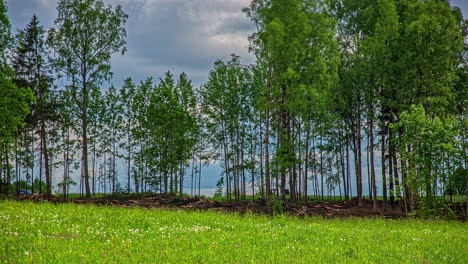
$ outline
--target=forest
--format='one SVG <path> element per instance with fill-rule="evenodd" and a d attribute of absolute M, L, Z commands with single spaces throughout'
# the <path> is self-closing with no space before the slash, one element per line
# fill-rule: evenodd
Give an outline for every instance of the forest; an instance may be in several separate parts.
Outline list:
<path fill-rule="evenodd" d="M 112 82 L 112 56 L 125 56 L 128 16 L 121 6 L 113 6 L 98 0 L 59 0 L 57 6 L 58 13 L 52 28 L 43 28 L 38 17 L 33 15 L 27 27 L 15 34 L 9 22 L 6 2 L 1 0 L 0 8 L 0 192 L 7 195 L 27 189 L 45 196 L 70 195 L 73 186 L 85 197 L 114 193 L 170 193 L 183 195 L 185 186 L 190 186 L 190 195 L 198 195 L 204 163 L 218 163 L 222 168 L 217 195 L 229 200 L 257 199 L 298 201 L 336 196 L 346 200 L 356 197 L 357 206 L 361 206 L 365 195 L 376 208 L 381 200 L 386 205 L 399 205 L 408 213 L 423 208 L 436 208 L 441 201 L 465 201 L 468 210 L 467 130 L 468 58 L 468 21 L 464 19 L 461 10 L 444 0 L 254 0 L 241 11 L 252 22 L 255 32 L 248 36 L 250 53 L 255 56 L 255 63 L 247 65 L 234 53 L 229 60 L 215 60 L 205 83 L 195 88 L 187 74 L 175 75 L 168 71 L 158 80 L 151 77 L 137 82 L 130 75 L 120 87 L 103 85 Z"/>

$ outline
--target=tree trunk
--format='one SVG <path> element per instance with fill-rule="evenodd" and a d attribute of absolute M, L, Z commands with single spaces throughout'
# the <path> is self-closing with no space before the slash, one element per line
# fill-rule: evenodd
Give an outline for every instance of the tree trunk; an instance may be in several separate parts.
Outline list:
<path fill-rule="evenodd" d="M 320 166 L 321 184 L 321 200 L 324 200 L 324 176 L 323 159 L 323 127 L 321 127 L 320 130 Z"/>
<path fill-rule="evenodd" d="M 31 153 L 32 157 L 31 166 L 31 192 L 34 193 L 34 161 L 35 157 L 34 140 L 34 133 L 32 129 L 31 132 Z"/>
<path fill-rule="evenodd" d="M 399 199 L 401 199 L 401 190 L 398 168 L 398 161 L 396 153 L 396 148 L 394 147 L 392 152 L 393 158 L 393 163 L 394 161 L 393 167 L 394 171 L 395 189 L 396 194 Z"/>
<path fill-rule="evenodd" d="M 82 177 L 84 178 L 84 182 L 86 194 L 86 197 L 91 197 L 90 187 L 89 183 L 88 160 L 88 150 L 87 127 L 87 99 L 88 95 L 87 88 L 85 83 L 86 79 L 87 78 L 83 77 L 83 94 L 82 117 Z"/>
<path fill-rule="evenodd" d="M 42 137 L 40 137 L 39 143 L 40 141 L 39 148 L 40 146 L 39 159 L 39 194 L 43 195 L 42 194 L 42 177 L 43 163 L 42 165 L 43 159 L 42 160 L 43 154 L 43 144 Z"/>
<path fill-rule="evenodd" d="M 50 198 L 51 194 L 51 176 L 49 164 L 49 153 L 47 145 L 46 132 L 46 130 L 44 118 L 42 118 L 41 123 L 41 134 L 43 146 L 42 148 L 43 150 L 45 171 L 46 185 L 46 191 L 45 196 Z"/>
<path fill-rule="evenodd" d="M 127 193 L 130 193 L 131 177 L 131 140 L 130 127 L 128 124 L 127 131 Z"/>
<path fill-rule="evenodd" d="M 264 155 L 263 145 L 262 130 L 261 124 L 259 129 L 260 131 L 259 147 L 260 151 L 259 163 L 260 173 L 260 192 L 261 197 L 265 197 L 265 186 L 264 171 L 264 167 L 263 163 Z"/>
<path fill-rule="evenodd" d="M 308 179 L 308 173 L 309 165 L 308 167 L 309 157 L 309 151 L 310 131 L 310 120 L 307 124 L 306 141 L 305 158 L 304 171 L 303 188 L 304 196 L 304 200 L 307 201 L 308 199 L 308 185 L 307 187 Z"/>
<path fill-rule="evenodd" d="M 265 125 L 265 158 L 264 156 L 265 164 L 265 173 L 266 191 L 266 196 L 268 200 L 270 199 L 271 185 L 270 177 L 269 158 L 269 113 L 268 110 L 266 114 Z"/>
<path fill-rule="evenodd" d="M 386 161 L 385 154 L 386 156 L 385 149 L 385 138 L 384 125 L 382 124 L 381 130 L 382 135 L 381 136 L 381 157 L 382 177 L 382 190 L 384 206 L 386 206 L 387 202 L 387 188 L 386 169 Z"/>
<path fill-rule="evenodd" d="M 356 134 L 357 142 L 357 146 L 356 144 L 357 149 L 356 154 L 357 154 L 356 161 L 356 169 L 357 185 L 358 205 L 358 206 L 362 206 L 362 197 L 363 193 L 362 186 L 362 162 L 361 141 L 361 119 L 360 110 L 358 110 L 357 125 Z"/>
<path fill-rule="evenodd" d="M 391 143 L 390 143 L 389 144 L 389 153 L 388 157 L 389 163 L 389 182 L 390 200 L 390 204 L 392 208 L 394 205 L 395 198 L 394 197 L 394 189 L 393 170 L 393 159 Z M 390 131 L 389 136 L 389 143 L 392 139 L 392 135 Z"/>
<path fill-rule="evenodd" d="M 11 181 L 11 171 L 9 157 L 9 148 L 7 144 L 5 144 L 6 146 L 5 150 L 6 150 L 5 154 L 6 164 L 6 175 L 5 190 L 6 190 L 5 192 L 8 196 L 9 192 L 9 188 Z"/>
<path fill-rule="evenodd" d="M 343 185 L 343 189 L 346 202 L 349 198 L 348 189 L 347 187 L 348 185 L 346 177 L 345 157 L 345 156 L 343 144 L 343 137 L 340 137 L 340 161 L 342 173 Z"/>
<path fill-rule="evenodd" d="M 374 154 L 374 139 L 373 120 L 373 113 L 371 114 L 370 127 L 369 126 L 370 134 L 370 157 L 371 173 L 371 177 L 373 196 L 373 208 L 376 209 L 377 207 L 377 194 L 376 177 L 375 173 Z"/>
<path fill-rule="evenodd" d="M 255 198 L 255 157 L 254 159 L 255 146 L 253 140 L 253 134 L 251 129 L 251 158 L 250 156 L 251 162 L 251 180 L 252 196 L 252 200 L 256 199 Z"/>
<path fill-rule="evenodd" d="M 199 165 L 199 173 L 198 178 L 199 176 L 198 183 L 198 195 L 200 198 L 201 194 L 201 180 L 202 164 L 201 158 L 200 156 Z"/>
<path fill-rule="evenodd" d="M 182 196 L 183 194 L 183 190 L 184 174 L 185 174 L 184 169 L 183 163 L 181 160 L 180 165 L 180 170 L 179 174 L 180 172 L 179 179 L 180 177 L 179 184 L 179 195 Z"/>

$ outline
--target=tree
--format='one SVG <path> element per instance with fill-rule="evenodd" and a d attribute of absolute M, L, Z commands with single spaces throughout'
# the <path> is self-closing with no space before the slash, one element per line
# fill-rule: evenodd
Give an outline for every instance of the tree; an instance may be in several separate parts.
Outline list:
<path fill-rule="evenodd" d="M 297 130 L 297 125 L 301 122 L 300 117 L 307 105 L 306 96 L 314 89 L 321 91 L 329 89 L 336 80 L 336 74 L 338 58 L 337 49 L 337 43 L 333 33 L 335 24 L 329 13 L 328 5 L 320 1 L 276 0 L 269 1 L 252 1 L 250 8 L 244 10 L 259 30 L 250 37 L 251 43 L 250 49 L 256 56 L 258 61 L 265 67 L 267 74 L 267 93 L 263 93 L 259 100 L 264 104 L 269 104 L 268 115 L 272 116 L 272 127 L 276 133 L 278 145 L 276 149 L 275 162 L 279 166 L 281 178 L 281 196 L 285 198 L 286 188 L 286 175 L 289 175 L 290 198 L 294 200 L 296 196 L 297 172 L 296 165 L 301 162 L 295 151 L 297 147 L 295 137 Z"/>
<path fill-rule="evenodd" d="M 18 87 L 12 82 L 12 78 L 4 72 L 0 70 L 0 143 L 2 150 L 2 168 L 6 168 L 4 183 L 8 183 L 4 186 L 7 186 L 10 181 L 11 174 L 10 167 L 10 158 L 9 154 L 12 148 L 11 144 L 18 132 L 18 129 L 24 125 L 24 121 L 29 111 L 29 102 L 33 100 L 33 94 L 26 88 L 22 88 Z M 7 188 L 4 192 L 8 192 Z"/>
<path fill-rule="evenodd" d="M 464 99 L 460 98 L 456 99 L 453 86 L 457 79 L 457 72 L 456 68 L 460 62 L 460 54 L 463 49 L 463 36 L 461 28 L 459 11 L 451 9 L 447 1 L 437 1 L 401 1 L 397 2 L 398 19 L 400 24 L 396 38 L 391 39 L 389 52 L 390 56 L 388 63 L 384 63 L 392 69 L 382 83 L 386 90 L 382 99 L 383 109 L 387 109 L 385 115 L 389 116 L 389 167 L 393 169 L 396 181 L 400 172 L 403 184 L 411 171 L 407 169 L 411 166 L 404 160 L 398 164 L 397 146 L 392 143 L 400 141 L 397 137 L 405 138 L 404 131 L 398 130 L 396 124 L 402 118 L 401 114 L 406 111 L 412 111 L 412 105 L 421 105 L 424 109 L 425 114 L 431 116 L 434 121 L 440 118 L 440 122 L 433 122 L 444 124 L 449 120 L 452 114 L 449 102 L 454 101 L 453 105 L 461 105 L 456 101 Z M 431 184 L 426 186 L 426 195 L 430 201 L 437 190 L 436 186 L 441 179 L 434 172 Z M 416 194 L 408 193 L 415 191 L 409 186 L 403 186 L 407 192 L 406 197 L 410 198 Z M 425 139 L 429 141 L 436 140 L 432 136 Z M 428 170 L 432 171 L 431 164 L 427 162 Z M 400 154 L 406 153 L 400 150 Z"/>
<path fill-rule="evenodd" d="M 45 32 L 42 26 L 39 26 L 39 19 L 34 15 L 24 31 L 19 33 L 18 40 L 19 42 L 16 48 L 16 52 L 13 58 L 13 68 L 15 72 L 15 81 L 18 86 L 24 86 L 29 88 L 35 95 L 37 99 L 31 106 L 31 115 L 29 119 L 32 123 L 31 126 L 33 130 L 38 126 L 41 145 L 41 156 L 43 156 L 44 160 L 46 190 L 45 195 L 50 197 L 51 193 L 51 177 L 49 157 L 50 153 L 48 143 L 48 136 L 47 125 L 54 117 L 54 107 L 51 101 L 51 93 L 50 88 L 52 80 L 49 74 L 50 68 L 47 62 L 47 51 L 45 45 Z"/>
<path fill-rule="evenodd" d="M 1 58 L 0 56 L 1 63 L 0 67 L 3 71 L 7 66 L 7 61 L 8 49 L 11 48 L 12 43 L 11 26 L 9 19 L 7 15 L 7 9 L 6 4 L 4 0 L 1 0 L 0 3 L 0 53 Z"/>
<path fill-rule="evenodd" d="M 10 157 L 9 155 L 12 148 L 11 144 L 18 132 L 18 129 L 24 125 L 24 121 L 29 111 L 29 104 L 33 99 L 33 95 L 29 89 L 25 87 L 17 87 L 13 81 L 13 71 L 7 63 L 7 55 L 12 42 L 11 31 L 11 27 L 6 13 L 7 9 L 4 0 L 0 1 L 0 52 L 1 56 L 0 75 L 0 133 L 1 161 L 1 172 L 5 177 L 2 183 L 5 183 L 5 193 L 8 193 L 8 187 L 10 182 L 11 172 Z"/>
<path fill-rule="evenodd" d="M 206 123 L 207 136 L 215 151 L 217 157 L 222 157 L 225 180 L 222 181 L 226 184 L 226 195 L 230 200 L 232 193 L 236 199 L 245 198 L 246 192 L 246 170 L 249 166 L 253 166 L 252 158 L 246 158 L 247 147 L 247 143 L 253 141 L 248 136 L 253 136 L 250 131 L 255 122 L 254 117 L 254 107 L 256 103 L 257 97 L 255 96 L 258 91 L 259 87 L 252 84 L 252 74 L 250 69 L 241 65 L 238 56 L 232 55 L 231 61 L 225 62 L 219 60 L 214 63 L 214 69 L 210 72 L 208 82 L 203 85 L 201 92 L 203 114 L 206 115 Z"/>
<path fill-rule="evenodd" d="M 82 176 L 85 182 L 86 196 L 91 196 L 89 181 L 88 160 L 88 101 L 91 89 L 97 89 L 102 82 L 109 79 L 111 75 L 111 65 L 110 61 L 112 54 L 119 52 L 124 55 L 126 31 L 124 26 L 128 17 L 118 5 L 114 10 L 111 5 L 106 6 L 103 2 L 95 0 L 83 0 L 79 1 L 67 0 L 61 0 L 57 6 L 58 16 L 54 23 L 56 27 L 50 30 L 48 42 L 58 55 L 52 60 L 56 69 L 61 73 L 71 82 L 70 91 L 73 100 L 80 110 L 82 150 Z"/>
<path fill-rule="evenodd" d="M 187 77 L 186 73 L 182 73 L 179 77 L 175 88 L 175 92 L 178 100 L 178 104 L 182 113 L 181 117 L 177 125 L 176 130 L 177 138 L 175 142 L 176 152 L 176 158 L 178 162 L 179 170 L 179 194 L 183 195 L 183 187 L 186 163 L 192 158 L 194 157 L 194 150 L 199 138 L 199 121 L 197 117 L 196 99 L 192 83 Z"/>
<path fill-rule="evenodd" d="M 456 127 L 454 121 L 450 119 L 441 120 L 439 117 L 432 118 L 426 114 L 424 108 L 421 104 L 416 106 L 412 105 L 408 111 L 403 111 L 400 116 L 401 121 L 395 124 L 391 125 L 391 128 L 400 131 L 400 136 L 394 139 L 393 143 L 397 146 L 403 165 L 401 170 L 406 176 L 404 181 L 408 210 L 413 211 L 416 207 L 416 203 L 419 196 L 425 195 L 425 202 L 431 209 L 434 197 L 437 193 L 437 186 L 438 178 L 442 178 L 442 182 L 446 181 L 448 188 L 453 188 L 455 175 L 460 171 L 451 166 L 447 166 L 447 162 L 459 160 L 456 156 L 456 147 L 460 132 Z M 462 186 L 466 183 L 462 181 Z"/>
<path fill-rule="evenodd" d="M 132 106 L 134 102 L 135 98 L 136 91 L 136 87 L 131 78 L 127 78 L 124 82 L 123 86 L 119 92 L 121 96 L 123 107 L 123 134 L 124 140 L 119 146 L 124 149 L 127 153 L 123 157 L 126 162 L 127 176 L 127 192 L 130 193 L 131 185 L 132 161 L 133 156 L 134 158 L 135 146 L 135 138 L 132 134 L 132 130 L 135 128 L 136 122 L 136 114 L 133 110 Z M 134 191 L 138 191 L 136 187 Z"/>
<path fill-rule="evenodd" d="M 164 79 L 160 79 L 160 84 L 156 87 L 151 95 L 147 111 L 147 116 L 150 141 L 146 154 L 151 161 L 151 164 L 157 169 L 154 171 L 160 174 L 159 180 L 153 177 L 153 184 L 159 183 L 161 191 L 163 188 L 165 192 L 178 192 L 182 195 L 186 163 L 192 157 L 194 147 L 196 143 L 198 126 L 195 116 L 195 100 L 193 88 L 185 73 L 181 74 L 176 84 L 171 72 L 167 72 Z"/>

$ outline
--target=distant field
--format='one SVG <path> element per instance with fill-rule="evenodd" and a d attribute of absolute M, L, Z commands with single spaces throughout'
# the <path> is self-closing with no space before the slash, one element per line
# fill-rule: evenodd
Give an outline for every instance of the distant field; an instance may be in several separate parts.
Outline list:
<path fill-rule="evenodd" d="M 86 205 L 63 204 L 55 205 L 0 201 L 0 263 L 468 263 L 468 223 L 445 221 L 364 219 L 355 218 L 345 219 L 300 218 L 288 216 L 273 217 L 253 215 L 238 216 L 234 214 L 210 212 L 192 212 L 171 210 L 105 207 Z"/>

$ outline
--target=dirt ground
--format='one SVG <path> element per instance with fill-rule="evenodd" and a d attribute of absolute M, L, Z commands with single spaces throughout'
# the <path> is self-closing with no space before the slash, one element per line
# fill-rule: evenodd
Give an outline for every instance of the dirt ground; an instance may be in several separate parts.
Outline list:
<path fill-rule="evenodd" d="M 23 195 L 14 197 L 15 200 L 26 201 L 61 203 L 92 204 L 110 206 L 151 208 L 166 208 L 190 210 L 205 210 L 244 213 L 251 212 L 261 214 L 273 215 L 275 205 L 268 205 L 267 200 L 263 199 L 239 201 L 217 201 L 209 199 L 194 197 L 183 197 L 172 194 L 124 194 L 112 195 L 96 198 L 58 198 L 54 197 L 50 198 L 34 194 L 36 195 Z M 364 199 L 361 207 L 357 207 L 357 198 L 346 201 L 298 201 L 294 202 L 288 201 L 277 201 L 281 206 L 276 206 L 283 213 L 299 216 L 323 216 L 324 218 L 345 217 L 375 217 L 396 218 L 405 217 L 405 213 L 397 204 L 392 207 L 388 205 L 384 206 L 383 201 L 378 201 L 377 208 L 373 207 L 372 200 Z M 464 208 L 463 204 L 452 204 L 453 209 L 456 213 L 459 219 L 464 219 Z"/>
<path fill-rule="evenodd" d="M 39 195 L 24 195 L 15 197 L 14 200 L 60 203 L 94 204 L 99 205 L 130 207 L 157 208 L 167 208 L 193 210 L 208 210 L 245 213 L 249 211 L 254 213 L 267 214 L 273 214 L 274 209 L 263 199 L 240 201 L 225 201 L 221 202 L 209 199 L 194 197 L 182 197 L 171 194 L 131 194 L 129 195 L 113 195 L 97 198 L 76 198 L 72 199 L 64 198 L 49 198 Z M 284 201 L 278 203 L 281 204 L 280 210 L 284 213 L 302 216 L 309 215 L 322 216 L 327 218 L 340 217 L 368 217 L 377 216 L 391 218 L 397 218 L 405 216 L 399 207 L 389 207 L 384 208 L 381 201 L 375 210 L 371 200 L 363 199 L 363 207 L 358 207 L 356 198 L 346 201 L 298 201 L 296 202 Z"/>

